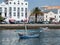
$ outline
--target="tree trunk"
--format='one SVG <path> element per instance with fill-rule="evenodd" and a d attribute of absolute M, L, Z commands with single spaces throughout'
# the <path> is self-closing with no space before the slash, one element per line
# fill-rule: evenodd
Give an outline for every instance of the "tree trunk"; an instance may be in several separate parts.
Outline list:
<path fill-rule="evenodd" d="M 35 16 L 35 23 L 37 23 L 37 13 Z"/>

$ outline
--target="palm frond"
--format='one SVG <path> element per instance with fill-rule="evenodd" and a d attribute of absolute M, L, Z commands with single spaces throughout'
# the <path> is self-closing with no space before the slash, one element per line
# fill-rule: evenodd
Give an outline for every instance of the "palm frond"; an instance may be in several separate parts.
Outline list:
<path fill-rule="evenodd" d="M 43 15 L 43 12 L 37 7 L 35 8 L 31 11 L 30 17 L 31 16 L 36 14 L 40 15 L 38 14 Z"/>

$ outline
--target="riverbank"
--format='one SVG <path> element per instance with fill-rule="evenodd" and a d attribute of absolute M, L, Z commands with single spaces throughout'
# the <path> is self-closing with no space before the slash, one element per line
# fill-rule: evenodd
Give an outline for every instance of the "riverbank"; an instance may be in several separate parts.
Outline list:
<path fill-rule="evenodd" d="M 47 27 L 53 29 L 60 29 L 60 24 L 7 24 L 0 24 L 0 29 L 24 29 L 25 27 L 25 25 L 27 26 L 27 29 L 39 29 L 41 27 Z"/>

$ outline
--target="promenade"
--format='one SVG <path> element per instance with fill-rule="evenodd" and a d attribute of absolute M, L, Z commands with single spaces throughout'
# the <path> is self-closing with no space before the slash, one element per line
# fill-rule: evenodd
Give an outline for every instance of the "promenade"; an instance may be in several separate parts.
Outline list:
<path fill-rule="evenodd" d="M 0 29 L 24 29 L 25 27 L 25 25 L 27 26 L 27 29 L 39 29 L 41 27 L 46 27 L 56 29 L 60 29 L 60 24 L 7 24 L 0 24 Z"/>

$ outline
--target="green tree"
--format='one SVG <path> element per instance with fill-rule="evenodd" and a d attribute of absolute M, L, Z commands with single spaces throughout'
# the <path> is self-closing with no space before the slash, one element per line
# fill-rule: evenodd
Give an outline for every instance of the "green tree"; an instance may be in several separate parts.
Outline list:
<path fill-rule="evenodd" d="M 6 18 L 3 18 L 0 14 L 0 22 L 1 22 Z"/>
<path fill-rule="evenodd" d="M 39 15 L 43 15 L 43 12 L 37 7 L 35 7 L 32 11 L 30 16 L 33 15 L 35 16 L 35 23 L 37 23 L 37 16 Z"/>

